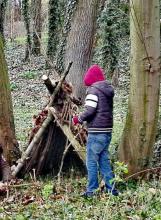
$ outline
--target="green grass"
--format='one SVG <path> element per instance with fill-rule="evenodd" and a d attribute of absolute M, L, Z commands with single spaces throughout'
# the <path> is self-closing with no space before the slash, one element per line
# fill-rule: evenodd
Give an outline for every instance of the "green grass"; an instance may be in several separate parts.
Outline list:
<path fill-rule="evenodd" d="M 0 220 L 26 220 L 30 219 L 41 220 L 110 220 L 161 220 L 161 184 L 160 180 L 142 181 L 136 183 L 135 181 L 123 182 L 119 187 L 121 193 L 118 197 L 114 197 L 108 194 L 102 193 L 99 194 L 92 199 L 85 199 L 80 197 L 80 193 L 86 189 L 86 178 L 76 175 L 75 178 L 72 174 L 69 178 L 65 177 L 61 179 L 61 185 L 56 178 L 49 177 L 44 179 L 39 179 L 38 185 L 35 186 L 34 181 L 30 179 L 26 179 L 23 183 L 30 184 L 29 186 L 24 186 L 10 189 L 8 200 L 0 197 Z M 14 109 L 15 120 L 17 137 L 20 143 L 20 146 L 24 147 L 28 139 L 27 135 L 32 125 L 32 116 L 38 112 L 34 107 L 27 108 L 26 106 L 16 106 Z M 122 132 L 124 123 L 115 118 L 114 123 L 113 136 L 110 149 L 111 155 L 112 157 L 116 155 L 116 150 L 118 146 Z M 28 199 L 33 201 L 30 204 L 24 204 Z M 28 73 L 23 73 L 23 77 L 28 78 Z M 16 89 L 14 84 L 12 89 Z M 54 187 L 54 193 L 52 192 Z"/>
<path fill-rule="evenodd" d="M 24 36 L 18 36 L 20 37 L 16 37 L 13 42 L 7 41 L 7 46 L 10 46 L 14 44 L 23 45 L 27 44 L 26 43 L 26 37 Z M 45 31 L 43 34 L 42 32 L 42 41 L 41 39 L 42 43 L 42 44 L 46 44 L 48 39 L 48 35 Z"/>
<path fill-rule="evenodd" d="M 28 134 L 30 133 L 32 126 L 32 118 L 34 114 L 37 114 L 37 110 L 34 110 L 36 109 L 32 107 L 28 108 L 25 106 L 15 106 L 14 111 L 14 118 L 15 122 L 16 132 L 17 139 L 20 145 L 20 150 L 24 150 L 24 147 L 26 147 L 28 140 Z"/>
<path fill-rule="evenodd" d="M 11 81 L 10 86 L 11 91 L 15 91 L 19 89 L 17 88 L 19 88 L 17 84 L 13 82 L 12 83 Z"/>
<path fill-rule="evenodd" d="M 26 71 L 22 73 L 21 72 L 20 76 L 25 79 L 35 79 L 37 77 L 38 73 L 35 71 Z"/>
<path fill-rule="evenodd" d="M 15 38 L 15 42 L 20 45 L 25 45 L 26 43 L 26 37 L 22 36 L 23 37 L 17 37 Z"/>

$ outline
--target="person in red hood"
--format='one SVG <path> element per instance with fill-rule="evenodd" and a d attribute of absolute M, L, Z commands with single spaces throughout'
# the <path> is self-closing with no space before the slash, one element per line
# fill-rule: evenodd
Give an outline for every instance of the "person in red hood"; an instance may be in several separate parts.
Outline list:
<path fill-rule="evenodd" d="M 84 79 L 84 83 L 87 87 L 87 93 L 85 101 L 85 110 L 78 116 L 73 117 L 73 121 L 74 125 L 80 123 L 87 122 L 88 131 L 87 150 L 86 159 L 86 163 L 88 175 L 88 182 L 87 189 L 83 196 L 90 197 L 94 195 L 96 190 L 99 186 L 98 181 L 98 167 L 104 181 L 107 191 L 117 196 L 118 192 L 114 187 L 111 181 L 114 177 L 111 167 L 109 159 L 109 154 L 108 150 L 110 143 L 112 135 L 113 119 L 113 104 L 114 90 L 111 84 L 107 80 L 106 82 L 104 71 L 96 64 L 91 66 L 85 74 Z"/>

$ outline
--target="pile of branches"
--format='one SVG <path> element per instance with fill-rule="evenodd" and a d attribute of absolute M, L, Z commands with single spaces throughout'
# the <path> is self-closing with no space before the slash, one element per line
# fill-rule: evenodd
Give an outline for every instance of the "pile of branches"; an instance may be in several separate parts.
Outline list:
<path fill-rule="evenodd" d="M 44 75 L 42 78 L 44 83 L 48 90 L 50 95 L 50 100 L 46 108 L 41 111 L 38 116 L 33 116 L 33 120 L 34 124 L 33 128 L 29 136 L 28 146 L 22 157 L 19 161 L 13 172 L 13 176 L 22 176 L 29 172 L 34 171 L 37 176 L 42 174 L 51 173 L 51 171 L 54 175 L 58 173 L 62 164 L 62 158 L 64 161 L 64 150 L 66 153 L 67 161 L 66 165 L 69 166 L 69 157 L 71 162 L 75 162 L 79 164 L 79 166 L 85 168 L 82 166 L 84 163 L 80 157 L 78 152 L 74 145 L 80 145 L 83 151 L 85 151 L 84 147 L 86 143 L 87 137 L 87 129 L 82 125 L 74 126 L 72 123 L 72 117 L 78 114 L 79 109 L 81 105 L 81 100 L 76 99 L 73 94 L 72 86 L 65 81 L 65 78 L 69 71 L 71 64 L 69 64 L 68 68 L 64 73 L 59 81 L 52 82 L 48 76 Z M 64 133 L 64 127 L 68 129 Z M 66 134 L 69 130 L 70 135 Z"/>
<path fill-rule="evenodd" d="M 71 85 L 65 81 L 64 81 L 54 101 L 53 106 L 48 108 L 48 106 L 44 109 L 37 115 L 33 115 L 33 126 L 34 126 L 29 136 L 29 144 L 30 144 L 33 138 L 40 128 L 47 117 L 49 110 L 53 114 L 55 119 L 59 124 L 63 126 L 64 124 L 68 125 L 72 132 L 75 137 L 76 135 L 76 139 L 83 147 L 86 143 L 87 139 L 87 130 L 85 126 L 84 125 L 80 125 L 74 126 L 72 122 L 73 115 L 74 116 L 79 114 L 79 110 L 82 104 L 81 100 L 77 99 L 73 96 L 73 92 L 72 85 Z M 43 75 L 42 79 L 44 80 L 44 84 L 45 84 L 50 94 L 50 96 L 53 92 L 55 87 L 58 83 L 58 81 L 54 82 L 51 81 L 50 78 L 45 75 Z"/>

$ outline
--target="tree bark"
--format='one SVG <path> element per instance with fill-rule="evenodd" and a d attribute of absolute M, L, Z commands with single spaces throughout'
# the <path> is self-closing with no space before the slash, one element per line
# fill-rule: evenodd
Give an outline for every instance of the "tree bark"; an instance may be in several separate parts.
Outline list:
<path fill-rule="evenodd" d="M 0 146 L 0 181 L 7 182 L 11 180 L 11 170 L 9 165 L 3 156 L 3 149 L 1 143 Z"/>
<path fill-rule="evenodd" d="M 15 135 L 14 123 L 12 105 L 10 89 L 9 83 L 9 79 L 7 71 L 7 65 L 5 59 L 3 47 L 2 38 L 0 35 L 0 144 L 3 146 L 4 150 L 4 156 L 9 163 L 13 162 L 13 160 L 18 160 L 16 159 L 20 156 L 19 153 L 18 146 Z"/>
<path fill-rule="evenodd" d="M 32 53 L 37 56 L 40 55 L 41 51 L 41 36 L 42 26 L 41 5 L 41 0 L 33 0 L 32 4 L 33 6 L 32 10 L 33 20 L 33 38 Z"/>
<path fill-rule="evenodd" d="M 7 0 L 2 0 L 2 2 L 0 4 L 0 35 L 1 33 L 4 38 L 4 24 L 5 14 L 7 2 Z"/>
<path fill-rule="evenodd" d="M 128 112 L 122 138 L 119 149 L 120 160 L 128 164 L 129 174 L 134 173 L 146 168 L 148 165 L 151 157 L 152 151 L 156 136 L 159 106 L 160 75 L 160 35 L 159 12 L 159 0 L 137 0 L 133 1 L 131 0 L 131 18 L 130 23 L 131 45 L 131 64 L 130 68 L 131 76 L 131 80 L 128 109 Z"/>
<path fill-rule="evenodd" d="M 71 28 L 71 20 L 73 16 L 76 6 L 78 1 L 76 0 L 69 0 L 71 1 L 67 1 L 66 5 L 65 14 L 64 25 L 63 23 L 62 33 L 60 38 L 59 43 L 57 54 L 56 61 L 56 67 L 59 72 L 63 72 L 64 70 L 64 58 L 66 47 L 67 42 L 67 38 Z"/>
<path fill-rule="evenodd" d="M 84 98 L 85 92 L 85 88 L 83 88 L 83 75 L 89 66 L 91 62 L 91 57 L 94 38 L 96 27 L 96 21 L 99 1 L 97 0 L 79 0 L 76 7 L 77 7 L 74 14 L 71 25 L 71 30 L 68 36 L 67 41 L 66 51 L 65 58 L 65 64 L 67 64 L 70 60 L 73 61 L 73 65 L 71 69 L 70 74 L 68 77 L 68 81 L 70 81 L 74 86 L 74 94 L 77 98 L 79 97 Z"/>
<path fill-rule="evenodd" d="M 58 40 L 59 42 L 58 37 L 58 25 L 59 21 L 58 23 L 59 18 L 58 11 L 58 7 L 59 5 L 57 0 L 49 0 L 49 23 L 48 40 L 48 45 L 47 50 L 48 58 L 53 61 L 54 59 L 55 61 L 55 55 L 57 50 Z"/>
<path fill-rule="evenodd" d="M 26 40 L 26 47 L 25 56 L 25 60 L 28 60 L 30 56 L 31 50 L 31 36 L 30 27 L 30 23 L 29 8 L 29 0 L 22 0 L 22 4 L 23 12 L 24 22 L 26 30 L 27 39 Z"/>

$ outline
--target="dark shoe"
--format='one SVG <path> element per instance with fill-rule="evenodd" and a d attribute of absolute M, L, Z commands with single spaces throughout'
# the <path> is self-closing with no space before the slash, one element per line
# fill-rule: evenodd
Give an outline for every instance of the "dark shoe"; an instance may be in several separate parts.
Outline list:
<path fill-rule="evenodd" d="M 81 194 L 81 197 L 87 198 L 91 198 L 96 194 L 92 192 L 85 192 Z"/>
<path fill-rule="evenodd" d="M 115 189 L 112 190 L 108 189 L 107 192 L 115 196 L 118 196 L 119 194 L 119 192 Z"/>

